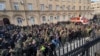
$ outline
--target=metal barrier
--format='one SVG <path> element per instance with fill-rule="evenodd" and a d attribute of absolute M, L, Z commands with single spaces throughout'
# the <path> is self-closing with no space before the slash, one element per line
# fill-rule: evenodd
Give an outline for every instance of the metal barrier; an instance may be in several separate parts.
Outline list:
<path fill-rule="evenodd" d="M 87 37 L 89 38 L 83 38 L 75 40 L 74 41 L 70 43 L 66 43 L 63 47 L 61 47 L 56 51 L 57 55 L 58 56 L 95 56 L 95 52 L 100 49 L 100 37 L 96 38 L 91 38 Z"/>

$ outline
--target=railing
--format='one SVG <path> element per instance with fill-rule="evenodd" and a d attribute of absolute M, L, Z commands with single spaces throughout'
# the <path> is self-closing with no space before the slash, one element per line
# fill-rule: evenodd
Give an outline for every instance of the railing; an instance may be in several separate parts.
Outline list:
<path fill-rule="evenodd" d="M 58 56 L 95 56 L 95 52 L 98 50 L 100 50 L 100 37 L 96 38 L 91 38 L 87 37 L 90 39 L 84 38 L 78 39 L 70 43 L 67 43 L 63 46 L 65 47 L 61 47 L 56 51 L 57 55 Z"/>
<path fill-rule="evenodd" d="M 100 50 L 100 37 L 96 38 L 83 37 L 85 38 L 80 38 L 73 41 L 72 42 L 68 42 L 64 45 L 60 47 L 55 51 L 55 55 L 53 56 L 95 56 L 95 52 L 99 50 Z M 23 55 L 19 55 L 21 54 L 16 52 L 15 55 L 16 56 L 20 56 L 18 55 L 22 56 Z M 0 56 L 1 56 L 1 55 L 0 54 Z"/>

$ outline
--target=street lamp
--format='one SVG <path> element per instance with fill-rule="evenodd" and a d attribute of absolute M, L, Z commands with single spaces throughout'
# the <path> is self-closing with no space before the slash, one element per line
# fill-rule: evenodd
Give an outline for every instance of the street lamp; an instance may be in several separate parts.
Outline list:
<path fill-rule="evenodd" d="M 24 2 L 22 0 L 20 1 L 21 5 L 24 5 Z"/>
<path fill-rule="evenodd" d="M 26 0 L 25 1 L 21 0 L 20 1 L 21 5 L 23 5 L 24 10 L 26 18 L 27 25 L 29 25 L 28 22 L 27 14 L 25 8 L 25 4 Z"/>

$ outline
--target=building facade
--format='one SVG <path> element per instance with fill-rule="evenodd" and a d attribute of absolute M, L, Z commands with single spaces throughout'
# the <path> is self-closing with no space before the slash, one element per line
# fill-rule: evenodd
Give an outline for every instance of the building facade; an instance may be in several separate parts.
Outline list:
<path fill-rule="evenodd" d="M 80 15 L 85 17 L 89 19 L 90 19 L 91 15 L 91 10 L 90 8 L 91 4 L 91 0 L 0 0 L 0 24 L 13 24 L 22 26 L 27 25 L 41 24 L 44 23 L 56 23 L 60 21 L 66 21 L 70 20 L 71 17 L 78 17 Z"/>
<path fill-rule="evenodd" d="M 100 15 L 100 1 L 96 1 L 98 2 L 92 2 L 91 5 L 91 9 L 92 9 L 94 14 L 98 14 L 99 13 Z"/>

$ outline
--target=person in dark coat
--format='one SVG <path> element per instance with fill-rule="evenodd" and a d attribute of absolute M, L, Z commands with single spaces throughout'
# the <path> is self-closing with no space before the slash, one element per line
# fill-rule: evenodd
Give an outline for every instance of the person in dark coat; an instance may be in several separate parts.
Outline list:
<path fill-rule="evenodd" d="M 55 44 L 52 43 L 49 45 L 51 50 L 51 55 L 56 56 L 57 55 L 55 50 L 56 48 Z"/>
<path fill-rule="evenodd" d="M 31 45 L 28 45 L 24 51 L 26 52 L 26 56 L 32 56 L 32 50 Z"/>
<path fill-rule="evenodd" d="M 8 40 L 9 40 L 11 36 L 9 32 L 6 32 L 5 35 L 5 39 Z"/>
<path fill-rule="evenodd" d="M 0 49 L 2 49 L 2 44 L 3 38 L 0 37 Z"/>
<path fill-rule="evenodd" d="M 48 56 L 53 56 L 53 52 L 50 46 L 48 46 Z"/>
<path fill-rule="evenodd" d="M 37 54 L 37 44 L 35 43 L 36 44 L 32 44 L 31 47 L 31 52 L 33 56 L 36 56 Z"/>

